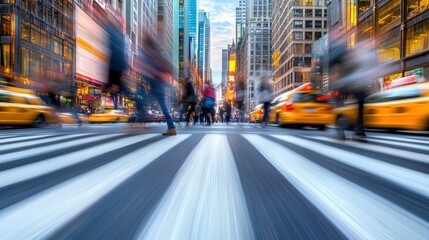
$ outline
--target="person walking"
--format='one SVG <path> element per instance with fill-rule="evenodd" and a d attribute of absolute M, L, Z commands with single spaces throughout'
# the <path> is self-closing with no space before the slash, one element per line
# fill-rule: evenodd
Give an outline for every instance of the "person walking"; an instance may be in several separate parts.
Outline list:
<path fill-rule="evenodd" d="M 225 120 L 228 125 L 231 120 L 231 113 L 232 107 L 229 101 L 226 101 L 225 110 L 225 116 L 226 120 Z"/>
<path fill-rule="evenodd" d="M 259 102 L 264 104 L 263 109 L 264 109 L 263 116 L 263 123 L 266 127 L 268 125 L 269 109 L 271 100 L 273 99 L 272 94 L 273 96 L 273 91 L 272 86 L 271 79 L 268 75 L 264 75 L 260 86 L 259 93 Z"/>
<path fill-rule="evenodd" d="M 189 125 L 190 118 L 195 111 L 195 107 L 198 98 L 196 93 L 195 90 L 193 82 L 192 77 L 186 77 L 182 84 L 184 87 L 184 91 L 181 102 L 182 106 L 182 108 L 180 112 L 179 113 L 179 122 L 183 114 L 186 116 L 186 126 L 190 126 Z"/>
<path fill-rule="evenodd" d="M 141 73 L 148 82 L 150 87 L 150 92 L 152 96 L 156 98 L 167 123 L 168 130 L 162 134 L 166 136 L 176 135 L 176 130 L 173 119 L 169 112 L 165 99 L 165 94 L 164 90 L 166 82 L 164 80 L 165 75 L 171 74 L 172 70 L 172 66 L 161 56 L 161 49 L 153 37 L 146 33 L 143 42 L 143 54 L 141 63 L 142 63 L 139 67 Z"/>
<path fill-rule="evenodd" d="M 212 122 L 212 115 L 214 111 L 213 110 L 214 105 L 215 101 L 215 91 L 211 83 L 212 82 L 207 82 L 203 94 L 204 100 L 203 98 L 204 113 L 206 120 L 206 126 L 211 126 Z"/>
<path fill-rule="evenodd" d="M 244 81 L 238 81 L 236 87 L 236 96 L 235 100 L 238 112 L 237 118 L 238 116 L 238 122 L 240 122 L 241 123 L 244 116 L 243 117 L 244 113 L 243 108 L 245 97 L 245 85 Z"/>

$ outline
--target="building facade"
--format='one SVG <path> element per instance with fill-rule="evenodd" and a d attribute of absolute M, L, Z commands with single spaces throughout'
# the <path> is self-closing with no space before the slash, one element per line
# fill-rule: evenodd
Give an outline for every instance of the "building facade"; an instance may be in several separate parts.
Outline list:
<path fill-rule="evenodd" d="M 389 65 L 388 72 L 381 70 L 379 76 L 375 76 L 374 82 L 373 91 L 379 91 L 388 88 L 392 81 L 398 78 L 412 75 L 416 75 L 420 81 L 428 81 L 429 75 L 429 6 L 427 1 L 400 0 L 388 0 L 382 1 L 368 0 L 344 1 L 337 0 L 328 2 L 328 20 L 330 44 L 330 49 L 333 49 L 336 45 L 340 44 L 338 39 L 345 39 L 346 43 L 348 47 L 353 47 L 356 42 L 372 41 L 376 49 L 378 62 Z"/>
<path fill-rule="evenodd" d="M 60 90 L 58 94 L 64 107 L 72 106 L 76 91 L 75 82 L 75 48 L 76 42 L 74 28 L 74 5 L 72 0 L 45 0 L 43 1 L 4 1 L 0 4 L 1 14 L 1 27 L 0 36 L 1 51 L 0 72 L 14 79 L 17 85 L 23 85 L 28 88 L 35 90 L 41 95 L 46 94 L 46 89 L 53 88 Z"/>
<path fill-rule="evenodd" d="M 210 23 L 208 13 L 200 9 L 199 13 L 198 36 L 198 72 L 202 79 L 203 84 L 209 81 L 211 76 L 210 71 L 211 67 L 210 62 Z"/>
<path fill-rule="evenodd" d="M 326 20 L 327 12 L 324 0 L 298 0 L 290 1 L 274 0 L 273 21 L 273 75 L 275 96 L 284 92 L 289 91 L 311 80 L 311 55 L 313 43 L 321 38 L 326 32 L 327 22 Z"/>
<path fill-rule="evenodd" d="M 196 0 L 189 0 L 188 15 L 189 21 L 188 19 L 189 29 L 189 37 L 191 37 L 193 42 L 192 46 L 194 53 L 193 59 L 197 59 L 197 52 L 198 38 L 197 40 L 198 32 L 198 1 Z"/>
<path fill-rule="evenodd" d="M 228 49 L 222 49 L 222 74 L 221 85 L 224 89 L 227 85 L 228 69 Z"/>
<path fill-rule="evenodd" d="M 271 57 L 272 53 L 271 46 L 272 12 L 272 0 L 248 0 L 246 8 L 246 26 L 239 50 L 240 59 L 239 62 L 239 74 L 246 82 L 246 95 L 245 99 L 246 105 L 246 111 L 249 112 L 259 103 L 258 96 L 258 90 L 263 76 L 272 72 L 272 62 Z"/>

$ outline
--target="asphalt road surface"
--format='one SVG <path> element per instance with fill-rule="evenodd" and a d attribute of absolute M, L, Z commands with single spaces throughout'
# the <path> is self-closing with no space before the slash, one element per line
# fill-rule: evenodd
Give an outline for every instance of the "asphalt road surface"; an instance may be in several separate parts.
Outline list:
<path fill-rule="evenodd" d="M 40 129 L 0 129 L 0 239 L 217 239 L 221 240 L 286 239 L 429 239 L 429 137 L 419 133 L 403 133 L 369 132 L 367 142 L 337 140 L 335 130 L 320 131 L 312 129 L 282 129 L 275 126 L 262 127 L 254 124 L 217 124 L 211 127 L 201 126 L 177 126 L 178 136 L 164 137 L 159 134 L 165 131 L 165 124 L 134 125 L 120 124 L 101 124 Z"/>

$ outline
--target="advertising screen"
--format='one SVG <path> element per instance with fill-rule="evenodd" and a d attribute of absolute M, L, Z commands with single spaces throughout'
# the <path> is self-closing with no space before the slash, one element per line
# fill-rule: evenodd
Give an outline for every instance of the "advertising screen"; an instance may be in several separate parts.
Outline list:
<path fill-rule="evenodd" d="M 108 72 L 108 60 L 110 53 L 108 46 L 108 39 L 106 31 L 78 6 L 76 6 L 76 15 L 75 13 L 76 21 L 76 77 L 88 81 L 103 85 L 107 83 Z"/>

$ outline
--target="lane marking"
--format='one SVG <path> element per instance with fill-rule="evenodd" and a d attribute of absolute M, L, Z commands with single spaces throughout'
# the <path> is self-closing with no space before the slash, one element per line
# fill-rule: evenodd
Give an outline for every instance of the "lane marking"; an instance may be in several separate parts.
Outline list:
<path fill-rule="evenodd" d="M 350 239 L 426 239 L 429 234 L 429 223 L 423 220 L 385 199 L 333 173 L 314 163 L 293 151 L 286 148 L 277 143 L 253 134 L 245 134 L 244 137 L 287 179 L 341 231 Z"/>
<path fill-rule="evenodd" d="M 1 139 L 0 140 L 0 144 L 7 144 L 9 142 L 21 141 L 25 140 L 29 140 L 33 139 L 46 137 L 53 136 L 52 134 L 45 134 L 47 135 L 42 135 L 28 136 L 24 136 L 10 137 L 4 136 L 7 138 Z M 0 150 L 4 150 L 2 149 L 4 148 L 0 149 Z"/>
<path fill-rule="evenodd" d="M 370 136 L 371 139 L 379 139 L 392 140 L 401 142 L 418 143 L 423 144 L 427 144 L 428 146 L 426 149 L 429 149 L 429 142 L 429 138 L 427 141 L 423 140 L 407 138 L 403 138 L 387 136 Z"/>
<path fill-rule="evenodd" d="M 36 140 L 25 142 L 12 143 L 2 147 L 1 150 L 10 150 L 12 149 L 25 147 L 32 146 L 37 144 L 41 144 L 48 143 L 57 142 L 71 138 L 80 137 L 82 137 L 90 135 L 89 133 L 84 133 L 86 134 L 78 134 L 72 135 L 60 136 L 44 139 Z"/>
<path fill-rule="evenodd" d="M 16 240 L 25 239 L 45 239 L 53 233 L 72 220 L 126 180 L 155 160 L 164 153 L 185 140 L 191 135 L 187 134 L 182 134 L 173 137 L 169 137 L 130 153 L 119 159 L 74 178 L 48 189 L 0 211 L 0 236 L 5 239 L 12 239 Z"/>

